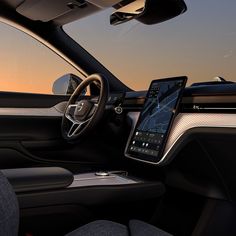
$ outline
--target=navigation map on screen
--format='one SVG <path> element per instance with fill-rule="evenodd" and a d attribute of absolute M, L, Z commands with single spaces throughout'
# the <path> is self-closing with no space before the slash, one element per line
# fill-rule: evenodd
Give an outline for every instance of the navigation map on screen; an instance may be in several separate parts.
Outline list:
<path fill-rule="evenodd" d="M 153 161 L 158 162 L 160 159 L 163 152 L 164 146 L 167 136 L 173 117 L 175 111 L 179 102 L 183 89 L 186 83 L 186 77 L 179 77 L 179 78 L 156 80 L 152 82 L 149 90 L 147 96 L 143 109 L 141 113 L 134 133 L 128 147 L 127 154 L 140 159 L 140 158 L 149 161 Z"/>

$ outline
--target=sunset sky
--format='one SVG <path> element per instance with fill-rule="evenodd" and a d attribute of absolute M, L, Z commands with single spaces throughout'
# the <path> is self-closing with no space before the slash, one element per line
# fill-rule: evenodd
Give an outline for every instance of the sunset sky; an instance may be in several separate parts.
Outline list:
<path fill-rule="evenodd" d="M 3 91 L 30 92 L 52 94 L 52 86 L 54 81 L 61 76 L 67 73 L 79 73 L 75 69 L 53 52 L 37 41 L 29 36 L 7 25 L 0 23 L 0 32 L 1 38 L 0 51 L 1 49 L 0 58 L 1 69 L 0 73 L 1 77 L 0 90 Z"/>
<path fill-rule="evenodd" d="M 151 80 L 164 77 L 185 75 L 189 77 L 190 84 L 194 82 L 211 80 L 216 76 L 221 76 L 228 80 L 235 80 L 236 76 L 235 66 L 236 56 L 235 52 L 236 48 L 236 0 L 185 0 L 189 10 L 184 14 L 174 19 L 158 25 L 148 26 L 132 21 L 119 26 L 109 26 L 109 15 L 114 10 L 110 9 L 70 24 L 64 27 L 65 31 L 69 34 L 117 76 L 122 81 L 132 88 L 139 90 L 147 89 Z M 21 33 L 0 23 L 1 42 L 0 46 L 1 78 L 0 91 L 19 91 L 51 93 L 52 84 L 55 79 L 66 73 L 76 73 L 76 71 L 48 49 Z"/>
<path fill-rule="evenodd" d="M 235 61 L 236 63 L 236 16 L 235 12 L 236 8 L 236 1 L 232 0 L 185 0 L 188 7 L 187 12 L 176 18 L 157 25 L 149 26 L 133 21 L 117 26 L 109 26 L 109 14 L 114 10 L 108 10 L 80 21 L 72 23 L 64 29 L 101 61 L 120 78 L 132 87 L 138 89 L 142 89 L 147 88 L 151 80 L 158 78 L 181 75 L 185 75 L 189 76 L 189 82 L 212 80 L 216 76 L 220 76 L 224 77 L 228 80 L 236 80 Z"/>

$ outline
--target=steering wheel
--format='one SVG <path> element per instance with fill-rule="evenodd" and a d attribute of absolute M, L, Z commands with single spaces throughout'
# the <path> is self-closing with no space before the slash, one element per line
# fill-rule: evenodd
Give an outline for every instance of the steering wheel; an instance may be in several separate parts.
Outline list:
<path fill-rule="evenodd" d="M 74 92 L 71 96 L 68 102 L 62 119 L 61 130 L 63 138 L 68 141 L 72 141 L 77 139 L 85 135 L 91 131 L 99 121 L 102 118 L 108 98 L 109 92 L 109 87 L 107 79 L 103 76 L 98 74 L 92 74 L 85 79 L 82 83 L 80 83 Z M 98 99 L 84 99 L 77 101 L 84 89 L 93 82 L 96 82 L 100 84 L 100 93 Z"/>

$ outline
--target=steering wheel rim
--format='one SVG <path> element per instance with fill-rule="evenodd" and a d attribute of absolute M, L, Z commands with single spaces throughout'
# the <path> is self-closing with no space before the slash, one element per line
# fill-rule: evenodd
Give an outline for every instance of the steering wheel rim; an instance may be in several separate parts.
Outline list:
<path fill-rule="evenodd" d="M 68 141 L 72 141 L 77 140 L 81 137 L 89 133 L 96 125 L 101 119 L 103 115 L 108 98 L 109 92 L 109 85 L 107 79 L 103 76 L 99 74 L 92 74 L 85 79 L 82 83 L 80 83 L 74 92 L 71 96 L 67 104 L 65 111 L 63 115 L 61 126 L 61 131 L 63 138 Z M 89 100 L 81 100 L 77 102 L 78 98 L 87 86 L 94 82 L 98 82 L 100 85 L 100 92 L 99 97 L 97 102 Z"/>

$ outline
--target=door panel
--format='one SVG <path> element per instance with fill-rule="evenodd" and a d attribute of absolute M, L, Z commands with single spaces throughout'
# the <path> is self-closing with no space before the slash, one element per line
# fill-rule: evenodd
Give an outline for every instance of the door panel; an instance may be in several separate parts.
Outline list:
<path fill-rule="evenodd" d="M 66 102 L 68 96 L 45 95 L 31 94 L 7 93 L 0 93 L 0 158 L 0 162 L 1 168 L 20 167 L 26 166 L 51 165 L 75 164 L 80 165 L 80 168 L 97 168 L 108 165 L 116 164 L 123 155 L 125 143 L 123 132 L 127 133 L 123 126 L 123 121 L 117 124 L 110 119 L 110 116 L 104 113 L 104 119 L 96 129 L 86 137 L 76 143 L 68 143 L 61 137 L 61 120 Z M 2 100 L 5 101 L 3 106 Z"/>
<path fill-rule="evenodd" d="M 56 95 L 36 94 L 24 93 L 4 92 L 0 92 L 0 108 L 50 108 L 61 102 L 66 101 L 69 99 L 69 95 Z"/>

